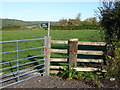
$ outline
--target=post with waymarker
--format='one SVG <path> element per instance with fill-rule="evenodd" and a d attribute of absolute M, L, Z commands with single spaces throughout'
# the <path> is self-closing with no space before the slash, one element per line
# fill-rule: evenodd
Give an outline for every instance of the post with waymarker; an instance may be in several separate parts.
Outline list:
<path fill-rule="evenodd" d="M 46 28 L 48 28 L 48 38 L 50 35 L 50 21 L 46 22 L 48 23 L 41 23 L 41 27 Z"/>
<path fill-rule="evenodd" d="M 48 22 L 48 38 L 50 35 L 50 22 Z"/>
<path fill-rule="evenodd" d="M 45 76 L 49 76 L 50 74 L 50 59 L 51 47 L 51 43 L 50 30 L 50 22 L 46 22 L 48 23 L 41 23 L 41 27 L 46 28 L 48 28 L 48 33 L 46 37 L 45 35 L 44 47 L 45 45 L 44 51 L 45 57 L 44 55 L 45 63 Z"/>

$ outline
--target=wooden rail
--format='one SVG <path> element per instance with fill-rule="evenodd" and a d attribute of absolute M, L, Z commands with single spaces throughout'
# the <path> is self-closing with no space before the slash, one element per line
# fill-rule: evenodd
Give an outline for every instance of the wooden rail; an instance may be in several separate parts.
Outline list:
<path fill-rule="evenodd" d="M 58 53 L 67 53 L 67 50 L 63 49 L 51 49 L 51 52 Z"/>
<path fill-rule="evenodd" d="M 91 50 L 77 50 L 77 54 L 90 55 L 103 55 L 104 52 L 101 50 L 102 51 L 98 50 L 100 51 L 92 50 L 92 47 Z M 105 61 L 102 59 L 83 59 L 77 58 L 77 62 L 76 63 L 102 63 Z M 78 71 L 82 71 L 89 72 L 96 71 L 107 72 L 104 70 L 99 69 L 101 68 L 88 67 L 76 67 L 74 68 Z M 105 46 L 105 42 L 84 42 L 80 41 L 79 40 L 78 45 L 86 45 L 101 46 Z M 68 64 L 68 58 L 51 58 L 50 61 L 51 62 L 59 63 L 60 62 L 67 62 Z M 50 68 L 53 69 L 49 72 L 52 73 L 58 73 L 60 69 L 64 69 L 63 68 L 62 66 L 57 66 L 53 65 L 53 67 L 51 64 Z M 68 50 L 66 49 L 51 49 L 51 52 L 58 53 L 67 53 L 68 55 Z M 56 44 L 68 44 L 68 41 L 56 40 L 51 40 L 51 43 Z M 90 64 L 92 65 L 94 64 Z"/>
<path fill-rule="evenodd" d="M 89 62 L 99 63 L 103 62 L 103 59 L 77 59 L 77 62 L 88 62 L 91 63 Z"/>
<path fill-rule="evenodd" d="M 82 68 L 79 67 L 74 68 L 77 70 L 75 71 L 82 71 L 86 72 L 97 71 L 106 72 L 106 70 L 102 70 L 99 68 L 87 67 L 82 67 L 84 68 L 80 67 Z"/>
<path fill-rule="evenodd" d="M 105 46 L 106 43 L 104 42 L 85 42 L 79 41 L 78 44 L 81 45 L 94 45 L 101 46 Z M 51 43 L 58 44 L 68 44 L 68 41 L 56 40 L 51 40 Z"/>
<path fill-rule="evenodd" d="M 101 46 L 105 46 L 106 43 L 104 42 L 85 42 L 79 41 L 78 44 L 81 45 L 94 45 Z"/>
<path fill-rule="evenodd" d="M 99 68 L 87 67 L 77 67 L 73 69 L 76 69 L 76 71 L 81 71 L 88 72 L 92 72 L 97 71 L 106 72 L 106 70 L 102 70 Z M 61 66 L 50 66 L 51 69 L 63 69 L 63 67 Z M 56 73 L 56 74 L 60 71 L 55 70 L 51 70 L 50 73 Z"/>
<path fill-rule="evenodd" d="M 50 61 L 53 62 L 67 62 L 67 59 L 65 58 L 51 58 Z"/>
<path fill-rule="evenodd" d="M 60 71 L 54 70 L 50 70 L 50 73 L 52 74 L 56 74 Z"/>
<path fill-rule="evenodd" d="M 99 63 L 103 62 L 103 59 L 77 59 L 77 62 L 92 62 Z M 50 61 L 53 62 L 67 62 L 67 58 L 51 58 Z"/>
<path fill-rule="evenodd" d="M 60 44 L 68 44 L 68 41 L 56 40 L 51 40 L 51 43 Z"/>
<path fill-rule="evenodd" d="M 79 50 L 78 49 L 77 54 L 81 54 L 92 55 L 103 55 L 103 52 L 101 51 L 96 51 L 84 50 Z M 51 49 L 51 52 L 58 53 L 67 53 L 67 50 L 63 49 Z"/>
<path fill-rule="evenodd" d="M 103 52 L 101 51 L 96 51 L 84 50 L 79 50 L 78 49 L 77 54 L 81 54 L 92 55 L 103 55 Z"/>

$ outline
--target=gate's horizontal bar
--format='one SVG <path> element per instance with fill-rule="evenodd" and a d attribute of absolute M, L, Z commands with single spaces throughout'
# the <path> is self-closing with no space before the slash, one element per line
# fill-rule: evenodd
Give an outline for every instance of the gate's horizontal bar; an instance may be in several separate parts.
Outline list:
<path fill-rule="evenodd" d="M 13 82 L 15 83 L 8 84 L 4 86 L 0 87 L 0 89 L 4 88 L 17 83 L 27 80 L 40 75 L 44 74 L 45 72 L 38 74 L 27 78 L 19 81 L 17 82 Z"/>
<path fill-rule="evenodd" d="M 19 73 L 24 73 L 20 71 L 22 71 L 27 70 L 33 68 L 37 68 L 35 67 L 46 65 L 44 64 L 41 64 L 31 67 L 26 68 L 21 70 L 19 70 Z"/>
<path fill-rule="evenodd" d="M 19 77 L 17 76 L 4 80 L 0 81 L 0 84 L 7 81 L 17 78 Z"/>
<path fill-rule="evenodd" d="M 4 64 L 13 62 L 23 60 L 33 58 L 41 56 L 44 56 L 44 54 L 42 54 L 40 55 L 34 56 L 26 58 L 24 58 L 16 60 L 9 61 L 0 63 L 0 64 Z"/>
<path fill-rule="evenodd" d="M 19 51 L 23 51 L 30 50 L 39 49 L 43 49 L 45 47 L 37 47 L 35 48 L 26 49 L 18 50 Z"/>
<path fill-rule="evenodd" d="M 3 77 L 8 75 L 16 73 L 18 71 L 13 71 L 15 72 L 12 72 L 5 74 L 0 75 L 0 77 Z M 0 78 L 0 79 L 1 79 L 2 78 Z"/>
<path fill-rule="evenodd" d="M 44 68 L 41 69 L 32 71 L 33 72 L 26 73 L 18 76 L 20 77 L 28 75 L 32 73 L 38 72 L 42 70 L 44 70 Z"/>
<path fill-rule="evenodd" d="M 16 40 L 4 41 L 0 41 L 0 43 L 8 43 L 17 42 L 30 41 L 40 40 L 44 40 L 46 38 L 37 38 L 35 39 L 28 39 L 20 40 Z"/>
<path fill-rule="evenodd" d="M 39 60 L 27 63 L 18 65 L 19 66 L 24 66 L 22 65 L 30 64 L 35 62 L 44 61 L 44 59 L 40 60 Z M 13 67 L 9 67 L 1 69 L 0 70 L 4 70 L 14 68 L 18 66 L 12 66 Z"/>
<path fill-rule="evenodd" d="M 37 62 L 44 61 L 44 58 L 43 60 L 39 60 L 30 62 L 23 64 L 17 65 L 20 66 L 21 66 L 33 63 Z"/>
<path fill-rule="evenodd" d="M 18 59 L 19 60 L 23 60 L 33 58 L 40 56 L 44 56 L 44 54 L 39 55 L 26 58 Z"/>
<path fill-rule="evenodd" d="M 43 68 L 38 70 L 35 71 L 35 70 L 31 72 L 20 75 L 15 75 L 17 76 L 4 80 L 0 81 L 0 83 L 2 83 L 6 81 L 14 79 L 20 77 L 31 74 L 32 73 L 37 72 L 45 69 Z"/>
<path fill-rule="evenodd" d="M 36 47 L 36 48 L 24 49 L 16 51 L 3 52 L 0 53 L 1 54 L 11 53 L 16 52 L 29 50 L 39 49 L 43 49 L 45 47 Z"/>
<path fill-rule="evenodd" d="M 12 53 L 16 52 L 18 51 L 11 51 L 7 52 L 1 52 L 0 54 Z"/>
<path fill-rule="evenodd" d="M 18 66 L 11 66 L 13 67 L 9 67 L 1 69 L 0 70 L 4 70 L 14 68 Z"/>
<path fill-rule="evenodd" d="M 19 73 L 20 73 L 25 70 L 33 68 L 44 65 L 45 64 L 41 64 L 31 67 L 26 68 L 21 70 L 19 70 Z M 17 73 L 18 71 L 14 71 L 14 72 L 9 73 L 1 75 L 0 76 L 1 77 L 8 76 L 8 75 Z"/>

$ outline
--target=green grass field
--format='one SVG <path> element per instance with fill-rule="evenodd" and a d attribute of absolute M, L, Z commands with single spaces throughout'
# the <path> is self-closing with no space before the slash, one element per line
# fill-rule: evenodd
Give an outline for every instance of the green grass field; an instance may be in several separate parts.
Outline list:
<path fill-rule="evenodd" d="M 90 41 L 94 42 L 94 41 L 98 42 L 101 41 L 105 41 L 100 37 L 102 36 L 98 30 L 71 30 L 73 31 L 69 30 L 52 30 L 51 32 L 50 30 L 52 40 L 69 40 L 71 38 L 78 38 L 80 42 L 81 41 Z M 35 31 L 31 30 L 32 31 L 28 30 L 18 30 L 16 31 L 4 31 L 0 32 L 2 33 L 2 41 L 17 40 L 29 39 L 40 38 L 44 38 L 44 36 L 47 36 L 47 30 L 33 30 Z M 29 41 L 25 42 L 20 42 L 19 45 L 19 50 L 22 49 L 26 49 L 30 48 L 39 47 L 43 46 L 43 41 Z M 29 56 L 35 56 L 39 54 L 42 54 L 43 53 L 43 49 L 38 49 L 40 50 L 31 50 L 19 52 L 19 57 L 18 57 L 19 59 L 28 57 Z M 16 43 L 5 43 L 7 44 L 2 44 L 2 51 L 4 52 L 8 51 L 12 51 L 16 50 Z M 3 54 L 2 57 L 2 62 L 14 60 L 16 60 L 16 53 L 11 53 L 9 54 Z M 44 57 L 37 57 L 39 58 L 27 59 L 23 61 L 19 61 L 20 65 L 21 64 L 32 61 L 38 60 Z M 66 58 L 67 56 L 66 54 L 62 54 L 52 53 L 51 57 L 59 57 Z M 13 62 L 15 63 L 7 64 L 5 64 L 1 67 L 5 67 L 12 66 L 16 65 L 17 62 Z M 60 47 L 68 47 L 65 45 L 52 44 L 52 48 L 57 47 L 55 46 Z M 11 71 L 16 71 L 16 69 L 15 67 L 14 70 Z M 5 71 L 2 72 L 9 72 L 5 70 Z M 19 68 L 21 69 L 24 67 Z M 42 63 L 44 62 L 39 62 Z M 10 70 L 9 71 L 10 73 Z"/>
<path fill-rule="evenodd" d="M 55 40 L 69 40 L 71 38 L 78 38 L 80 42 L 81 41 L 103 41 L 103 39 L 101 39 L 101 35 L 99 31 L 97 30 L 52 30 L 50 31 L 52 39 Z M 15 31 L 2 31 L 2 39 L 3 41 L 14 40 L 30 39 L 37 38 L 42 38 L 47 35 L 47 30 L 35 30 L 37 31 L 29 30 L 24 30 L 26 31 L 22 30 L 19 30 Z"/>

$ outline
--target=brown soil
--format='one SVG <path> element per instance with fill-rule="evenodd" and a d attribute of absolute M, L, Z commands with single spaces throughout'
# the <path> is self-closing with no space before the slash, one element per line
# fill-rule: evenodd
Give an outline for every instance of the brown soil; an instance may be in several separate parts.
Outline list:
<path fill-rule="evenodd" d="M 56 76 L 54 77 L 40 76 L 36 76 L 38 77 L 35 77 L 31 79 L 18 83 L 8 87 L 6 88 L 99 88 L 97 87 L 102 88 L 120 88 L 120 87 L 116 81 L 112 81 L 98 80 L 101 82 L 99 83 L 97 79 L 93 79 L 81 80 L 64 80 L 61 78 Z"/>
<path fill-rule="evenodd" d="M 120 83 L 116 81 L 112 81 L 103 79 L 97 80 L 99 79 L 91 79 L 87 80 L 83 80 L 83 82 L 86 82 L 84 83 L 92 87 L 99 88 L 97 87 L 102 88 L 120 88 Z"/>
<path fill-rule="evenodd" d="M 39 76 L 34 78 L 18 83 L 13 85 L 6 88 L 90 88 L 90 86 L 85 84 L 85 83 L 79 80 L 64 80 L 59 77 L 49 77 L 43 76 Z"/>

